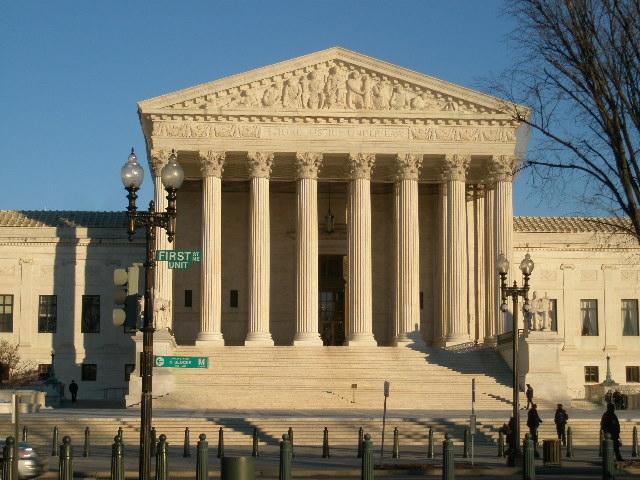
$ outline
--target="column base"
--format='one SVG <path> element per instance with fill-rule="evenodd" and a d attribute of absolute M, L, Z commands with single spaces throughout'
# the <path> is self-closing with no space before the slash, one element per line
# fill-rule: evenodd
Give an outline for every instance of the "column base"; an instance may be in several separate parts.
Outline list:
<path fill-rule="evenodd" d="M 323 346 L 323 342 L 319 334 L 315 332 L 297 332 L 294 337 L 293 344 L 295 346 Z"/>
<path fill-rule="evenodd" d="M 246 337 L 244 345 L 247 346 L 273 346 L 274 344 L 272 337 L 270 333 L 258 332 L 249 332 Z"/>
<path fill-rule="evenodd" d="M 351 335 L 347 342 L 346 342 L 348 346 L 378 346 L 373 334 L 355 333 L 357 334 L 351 334 Z"/>
<path fill-rule="evenodd" d="M 199 332 L 199 333 L 196 339 L 196 346 L 224 346 L 224 339 L 222 333 L 218 332 Z"/>
<path fill-rule="evenodd" d="M 419 334 L 414 336 L 414 335 L 409 336 L 407 335 L 400 335 L 395 338 L 393 342 L 393 346 L 398 347 L 409 347 L 414 348 L 423 347 L 427 346 L 424 340 Z"/>
<path fill-rule="evenodd" d="M 461 344 L 470 342 L 471 341 L 470 336 L 466 334 L 461 334 L 463 335 L 451 335 L 447 336 L 446 340 L 445 347 L 453 346 Z"/>

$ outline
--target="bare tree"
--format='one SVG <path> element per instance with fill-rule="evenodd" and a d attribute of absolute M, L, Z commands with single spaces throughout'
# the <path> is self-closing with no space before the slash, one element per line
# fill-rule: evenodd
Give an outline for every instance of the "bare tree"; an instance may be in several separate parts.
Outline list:
<path fill-rule="evenodd" d="M 19 344 L 10 342 L 4 339 L 0 341 L 0 369 L 7 377 L 0 380 L 4 385 L 13 386 L 26 384 L 37 380 L 37 368 L 32 363 L 21 360 L 19 349 Z"/>
<path fill-rule="evenodd" d="M 542 150 L 526 159 L 523 166 L 532 168 L 534 177 L 578 180 L 582 186 L 581 201 L 590 208 L 617 218 L 602 221 L 633 236 L 640 242 L 640 171 L 638 163 L 640 144 L 640 0 L 507 0 L 507 11 L 517 19 L 517 26 L 514 35 L 519 59 L 495 87 L 499 94 L 509 100 L 508 108 L 515 119 L 530 126 L 533 131 L 540 133 Z"/>

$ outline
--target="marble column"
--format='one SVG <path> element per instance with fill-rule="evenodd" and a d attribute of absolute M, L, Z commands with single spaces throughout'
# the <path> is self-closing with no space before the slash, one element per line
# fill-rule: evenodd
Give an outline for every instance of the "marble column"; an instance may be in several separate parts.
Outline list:
<path fill-rule="evenodd" d="M 250 194 L 249 277 L 249 313 L 248 330 L 244 345 L 274 345 L 269 328 L 270 293 L 270 238 L 269 181 L 274 155 L 270 152 L 249 152 L 248 157 L 250 180 Z"/>
<path fill-rule="evenodd" d="M 472 339 L 478 342 L 483 342 L 485 335 L 485 318 L 486 312 L 485 305 L 486 301 L 485 286 L 485 235 L 484 206 L 485 201 L 484 190 L 480 185 L 474 185 L 473 190 L 473 214 L 474 234 L 469 237 L 469 249 L 474 251 L 474 276 L 469 275 L 470 279 L 470 285 L 473 285 L 474 293 L 473 297 L 469 296 L 469 308 L 475 311 L 474 333 Z"/>
<path fill-rule="evenodd" d="M 436 312 L 434 326 L 434 346 L 443 347 L 446 343 L 448 311 L 447 308 L 447 301 L 448 297 L 447 292 L 447 227 L 448 223 L 447 218 L 447 190 L 446 183 L 443 182 L 438 185 L 438 203 L 437 207 L 438 213 L 438 254 L 436 259 L 437 265 L 437 277 L 438 295 L 436 301 Z"/>
<path fill-rule="evenodd" d="M 501 254 L 505 255 L 513 268 L 514 264 L 512 254 L 513 236 L 513 211 L 512 188 L 513 173 L 515 165 L 515 157 L 506 155 L 503 155 L 492 158 L 491 169 L 495 183 L 495 191 L 496 257 Z M 497 329 L 497 333 L 503 333 L 510 330 L 511 326 L 507 324 L 512 315 L 508 312 L 500 312 L 498 316 Z M 501 302 L 499 288 L 497 288 L 498 292 L 496 295 L 498 302 Z M 510 271 L 508 278 L 514 278 Z M 519 259 L 516 266 L 520 264 Z"/>
<path fill-rule="evenodd" d="M 444 175 L 447 185 L 447 208 L 448 216 L 447 239 L 447 287 L 448 331 L 445 344 L 452 345 L 470 341 L 468 325 L 467 296 L 468 296 L 467 281 L 466 229 L 467 225 L 466 210 L 466 173 L 470 159 L 468 155 L 450 154 L 445 156 Z"/>
<path fill-rule="evenodd" d="M 396 157 L 396 178 L 394 190 L 395 206 L 394 212 L 396 257 L 395 262 L 395 333 L 394 344 L 398 346 L 404 346 L 417 343 L 423 343 L 420 327 L 419 296 L 419 229 L 418 206 L 418 178 L 422 160 L 422 155 L 412 154 L 403 154 Z"/>
<path fill-rule="evenodd" d="M 485 247 L 484 277 L 486 297 L 485 314 L 485 328 L 484 343 L 491 345 L 495 345 L 497 340 L 496 335 L 497 330 L 496 317 L 500 303 L 499 283 L 498 279 L 496 247 L 495 202 L 495 189 L 492 181 L 485 181 L 484 221 Z"/>
<path fill-rule="evenodd" d="M 155 271 L 153 313 L 155 326 L 158 336 L 169 335 L 169 329 L 173 328 L 172 322 L 173 316 L 173 285 L 172 270 L 168 268 L 168 262 L 156 262 Z M 154 180 L 154 200 L 156 212 L 164 212 L 167 205 L 166 192 L 161 180 L 161 169 L 166 165 L 171 154 L 171 150 L 151 150 L 150 165 Z M 168 241 L 166 229 L 156 228 L 156 239 L 155 246 L 156 250 L 170 250 L 174 248 L 174 243 Z"/>
<path fill-rule="evenodd" d="M 305 152 L 296 154 L 297 180 L 297 231 L 296 240 L 297 252 L 296 275 L 296 332 L 294 338 L 294 345 L 322 346 L 323 342 L 319 334 L 318 321 L 318 223 L 317 190 L 317 180 L 318 170 L 322 161 L 322 153 Z"/>
<path fill-rule="evenodd" d="M 221 329 L 221 228 L 221 179 L 225 157 L 225 152 L 203 151 L 199 154 L 203 188 L 202 205 L 202 238 L 201 242 L 202 250 L 201 279 L 200 318 L 200 330 L 196 339 L 196 345 L 225 345 Z"/>
<path fill-rule="evenodd" d="M 349 225 L 348 244 L 349 266 L 349 295 L 348 316 L 350 327 L 349 345 L 377 345 L 373 335 L 372 320 L 372 262 L 371 239 L 371 212 L 370 181 L 371 171 L 375 162 L 375 154 L 363 153 L 356 153 L 349 155 L 351 180 L 349 191 Z"/>

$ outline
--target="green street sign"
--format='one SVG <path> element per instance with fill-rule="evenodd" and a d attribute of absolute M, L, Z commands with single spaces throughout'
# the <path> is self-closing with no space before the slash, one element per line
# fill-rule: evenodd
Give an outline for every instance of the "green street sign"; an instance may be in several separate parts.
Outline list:
<path fill-rule="evenodd" d="M 190 267 L 192 263 L 201 261 L 202 255 L 199 250 L 156 250 L 156 261 L 168 262 L 169 269 L 186 269 Z"/>
<path fill-rule="evenodd" d="M 208 357 L 198 357 L 176 356 L 154 356 L 154 366 L 161 368 L 208 368 L 209 364 L 209 360 Z"/>

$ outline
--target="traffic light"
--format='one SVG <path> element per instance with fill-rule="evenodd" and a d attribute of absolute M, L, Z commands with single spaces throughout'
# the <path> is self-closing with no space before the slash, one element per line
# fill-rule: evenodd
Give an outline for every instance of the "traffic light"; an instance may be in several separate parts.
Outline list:
<path fill-rule="evenodd" d="M 142 311 L 143 287 L 144 287 L 143 274 L 143 269 L 141 264 L 134 264 L 126 269 L 118 269 L 114 270 L 114 299 L 113 320 L 114 326 L 124 326 L 126 332 L 136 332 Z"/>

